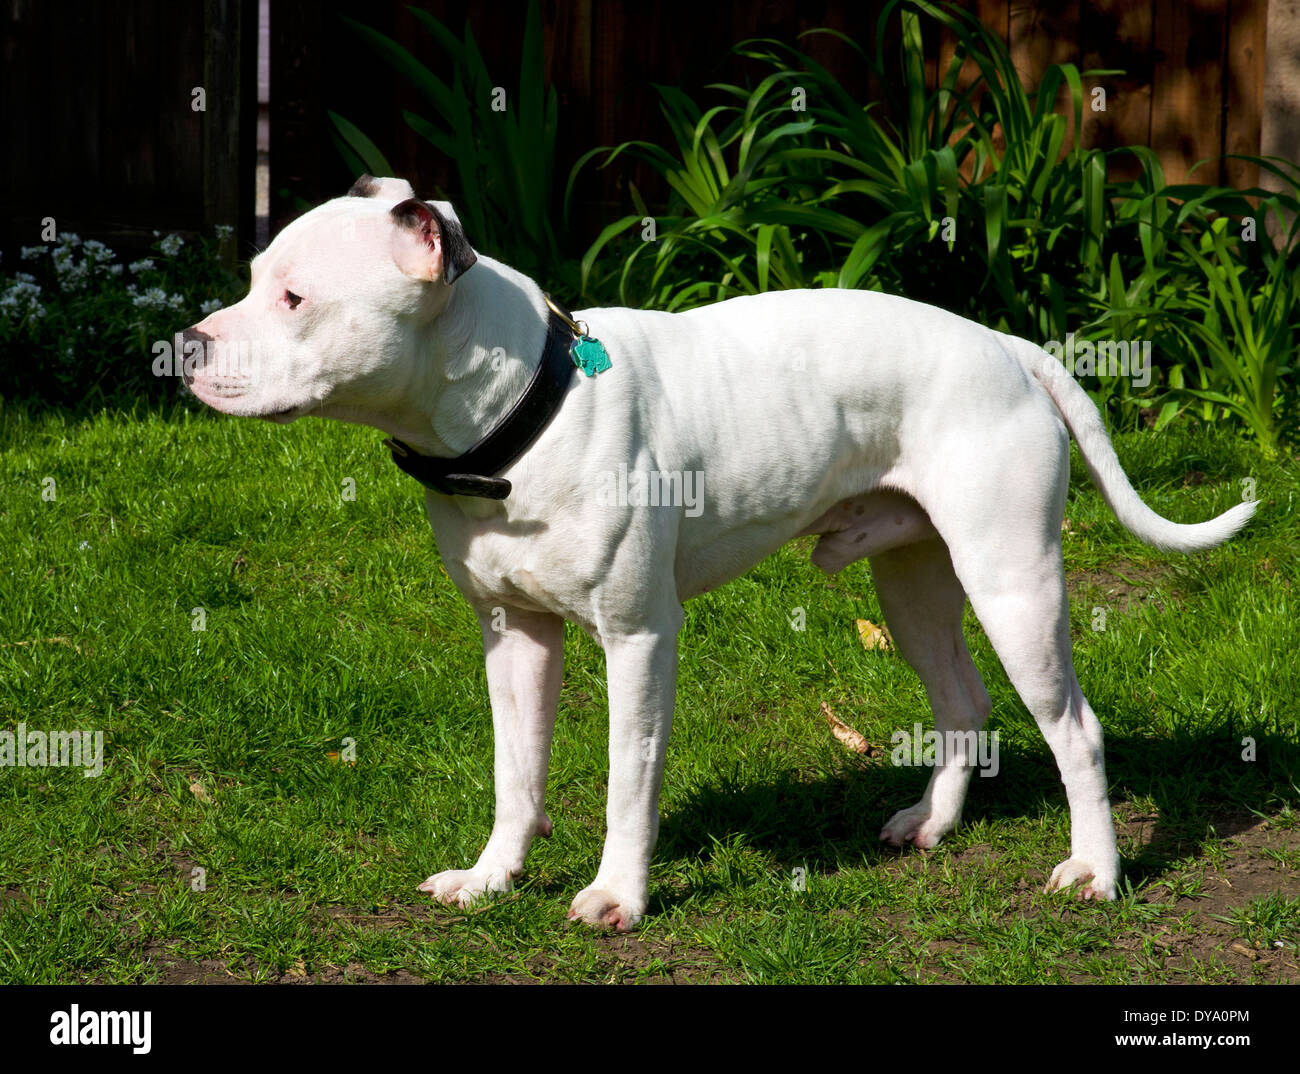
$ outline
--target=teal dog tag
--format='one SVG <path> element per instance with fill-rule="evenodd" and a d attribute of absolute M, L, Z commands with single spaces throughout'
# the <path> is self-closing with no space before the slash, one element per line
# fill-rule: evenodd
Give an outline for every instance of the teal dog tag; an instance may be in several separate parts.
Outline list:
<path fill-rule="evenodd" d="M 588 335 L 581 335 L 575 339 L 570 348 L 570 353 L 575 365 L 588 377 L 592 377 L 601 372 L 610 369 L 612 364 L 604 347 L 600 341 Z"/>

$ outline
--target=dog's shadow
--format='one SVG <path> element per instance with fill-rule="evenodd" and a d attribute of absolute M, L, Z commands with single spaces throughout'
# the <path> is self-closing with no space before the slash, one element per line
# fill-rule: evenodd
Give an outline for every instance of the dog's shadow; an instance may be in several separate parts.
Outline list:
<path fill-rule="evenodd" d="M 869 866 L 897 857 L 901 852 L 879 841 L 879 830 L 894 812 L 918 802 L 930 775 L 927 767 L 894 767 L 886 756 L 870 761 L 851 759 L 838 772 L 811 774 L 792 767 L 765 781 L 743 781 L 722 775 L 697 784 L 664 810 L 656 856 L 668 861 L 702 861 L 716 854 L 718 846 L 738 841 L 781 865 L 787 873 L 800 866 L 813 875 L 832 873 L 848 861 Z M 1243 733 L 1226 726 L 1167 738 L 1108 734 L 1106 748 L 1111 803 L 1115 806 L 1124 874 L 1134 888 L 1162 877 L 1178 860 L 1200 854 L 1207 845 L 1257 825 L 1260 813 L 1274 813 L 1300 798 L 1294 775 L 1300 768 L 1300 746 L 1279 736 L 1254 733 L 1254 761 L 1243 760 Z M 1064 804 L 1064 790 L 1048 749 L 1021 749 L 1002 743 L 998 777 L 974 776 L 964 812 L 965 822 L 1035 819 L 1051 804 Z M 693 883 L 695 895 L 726 886 L 721 879 Z M 1150 812 L 1134 804 L 1153 802 Z"/>

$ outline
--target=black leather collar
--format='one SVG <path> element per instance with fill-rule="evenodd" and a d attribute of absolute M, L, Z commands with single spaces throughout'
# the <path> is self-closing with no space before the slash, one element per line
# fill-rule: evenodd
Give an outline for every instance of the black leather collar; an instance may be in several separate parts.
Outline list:
<path fill-rule="evenodd" d="M 447 495 L 473 496 L 499 500 L 508 497 L 512 487 L 508 480 L 493 476 L 523 454 L 555 415 L 574 377 L 575 367 L 569 350 L 575 336 L 567 321 L 552 310 L 549 314 L 547 335 L 543 353 L 534 375 L 524 393 L 505 417 L 473 447 L 458 457 L 448 458 L 420 455 L 407 444 L 394 438 L 385 439 L 395 465 L 427 487 Z"/>

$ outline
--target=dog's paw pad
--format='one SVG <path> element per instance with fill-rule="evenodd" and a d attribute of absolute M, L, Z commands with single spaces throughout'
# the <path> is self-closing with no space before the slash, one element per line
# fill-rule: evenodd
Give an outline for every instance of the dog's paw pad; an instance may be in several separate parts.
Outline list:
<path fill-rule="evenodd" d="M 642 918 L 643 908 L 638 908 L 631 900 L 621 897 L 612 891 L 592 886 L 583 890 L 573 900 L 568 915 L 569 920 L 578 920 L 595 927 L 613 928 L 620 932 L 628 932 L 635 928 Z"/>
<path fill-rule="evenodd" d="M 1118 868 L 1103 869 L 1094 866 L 1083 859 L 1071 858 L 1057 865 L 1043 891 L 1047 893 L 1075 887 L 1077 897 L 1082 900 L 1112 901 L 1116 898 Z"/>

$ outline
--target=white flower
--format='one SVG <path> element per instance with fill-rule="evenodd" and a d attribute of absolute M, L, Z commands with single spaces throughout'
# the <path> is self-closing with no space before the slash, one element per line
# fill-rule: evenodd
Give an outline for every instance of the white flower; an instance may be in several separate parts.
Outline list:
<path fill-rule="evenodd" d="M 132 274 L 138 275 L 146 271 L 151 271 L 155 269 L 155 262 L 151 259 L 146 258 L 132 262 L 128 266 Z"/>
<path fill-rule="evenodd" d="M 183 295 L 179 294 L 173 294 L 168 298 L 168 303 L 171 308 L 179 312 L 187 309 L 187 302 Z"/>
<path fill-rule="evenodd" d="M 232 225 L 224 224 L 220 224 L 215 227 L 216 238 L 221 241 L 228 239 L 233 233 L 234 229 Z"/>
<path fill-rule="evenodd" d="M 87 260 L 96 263 L 107 263 L 113 261 L 116 256 L 113 251 L 104 244 L 96 240 L 87 240 L 82 249 Z"/>
<path fill-rule="evenodd" d="M 0 298 L 0 312 L 20 318 L 29 315 L 38 317 L 43 315 L 44 308 L 40 301 L 41 288 L 28 277 L 13 284 Z"/>
<path fill-rule="evenodd" d="M 200 312 L 207 316 L 219 310 L 223 307 L 222 300 L 213 298 L 200 303 Z"/>
<path fill-rule="evenodd" d="M 65 245 L 61 244 L 52 250 L 52 258 L 56 274 L 60 287 L 65 290 L 73 290 L 89 276 L 91 264 L 89 259 L 78 263 L 71 245 Z M 63 237 L 66 239 L 70 237 L 76 239 L 76 235 Z"/>
<path fill-rule="evenodd" d="M 122 264 L 114 264 L 107 266 L 107 270 L 110 275 L 119 276 L 122 274 L 123 268 Z"/>
<path fill-rule="evenodd" d="M 168 305 L 168 296 L 164 289 L 156 287 L 152 287 L 135 296 L 132 303 L 138 308 L 156 310 L 165 310 Z"/>
<path fill-rule="evenodd" d="M 27 273 L 20 272 L 15 274 L 14 279 L 19 282 L 30 283 L 36 283 L 36 277 Z"/>
<path fill-rule="evenodd" d="M 178 234 L 172 233 L 160 241 L 159 247 L 163 254 L 170 256 L 175 256 L 184 245 L 184 241 Z"/>
<path fill-rule="evenodd" d="M 21 247 L 21 259 L 25 261 L 37 258 L 48 252 L 48 248 L 44 245 L 38 245 L 36 246 L 25 246 Z"/>
<path fill-rule="evenodd" d="M 17 280 L 4 295 L 4 299 L 13 299 L 25 296 L 37 297 L 41 290 L 40 286 L 34 282 L 33 278 L 20 273 L 27 278 Z"/>
<path fill-rule="evenodd" d="M 57 277 L 62 290 L 74 290 L 89 277 L 90 263 L 87 259 L 77 263 L 69 258 L 55 263 Z"/>
<path fill-rule="evenodd" d="M 58 242 L 60 246 L 78 246 L 81 242 L 80 236 L 74 233 L 68 232 L 58 238 Z"/>

